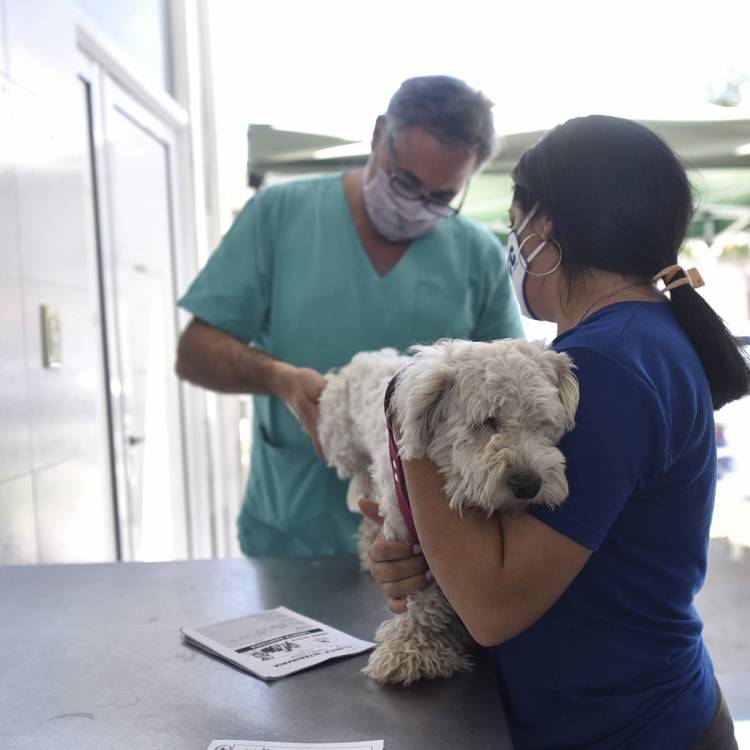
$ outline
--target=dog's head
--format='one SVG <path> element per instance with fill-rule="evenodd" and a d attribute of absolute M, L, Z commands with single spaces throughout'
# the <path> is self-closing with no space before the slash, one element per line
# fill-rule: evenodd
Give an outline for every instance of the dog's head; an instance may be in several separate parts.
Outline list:
<path fill-rule="evenodd" d="M 406 460 L 428 456 L 437 464 L 445 480 L 445 488 L 454 509 L 469 505 L 481 507 L 489 513 L 500 508 L 523 507 L 530 504 L 559 505 L 568 494 L 564 458 L 556 446 L 563 435 L 573 427 L 578 401 L 578 386 L 570 358 L 545 347 L 542 343 L 517 340 L 502 340 L 488 343 L 442 340 L 434 345 L 414 347 L 412 360 L 399 374 L 390 408 L 401 427 L 400 454 Z"/>

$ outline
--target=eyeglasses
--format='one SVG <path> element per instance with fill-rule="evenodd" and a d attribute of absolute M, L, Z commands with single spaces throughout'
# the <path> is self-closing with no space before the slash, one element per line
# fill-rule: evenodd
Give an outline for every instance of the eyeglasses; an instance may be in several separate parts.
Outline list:
<path fill-rule="evenodd" d="M 399 175 L 397 171 L 395 149 L 392 136 L 388 136 L 388 145 L 390 160 L 389 184 L 394 193 L 407 200 L 420 201 L 429 212 L 442 217 L 452 217 L 459 213 L 465 201 L 469 185 L 468 180 L 464 188 L 460 199 L 457 205 L 453 205 L 457 196 L 446 199 L 441 199 L 425 193 L 412 182 Z"/>

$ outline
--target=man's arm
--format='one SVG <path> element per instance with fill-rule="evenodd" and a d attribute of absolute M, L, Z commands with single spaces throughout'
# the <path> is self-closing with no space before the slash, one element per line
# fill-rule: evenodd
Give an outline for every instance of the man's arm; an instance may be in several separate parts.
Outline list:
<path fill-rule="evenodd" d="M 282 400 L 300 422 L 303 429 L 311 438 L 317 453 L 322 455 L 317 435 L 318 409 L 318 399 L 326 383 L 322 375 L 313 369 L 296 367 L 275 359 L 269 355 L 194 317 L 179 339 L 175 369 L 177 376 L 192 383 L 216 392 L 275 396 Z"/>

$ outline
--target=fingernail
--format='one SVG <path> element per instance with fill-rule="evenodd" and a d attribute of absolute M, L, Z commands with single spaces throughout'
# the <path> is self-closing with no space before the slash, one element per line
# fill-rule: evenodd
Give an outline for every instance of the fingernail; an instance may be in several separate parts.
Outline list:
<path fill-rule="evenodd" d="M 413 552 L 416 556 L 417 555 L 422 553 L 422 549 L 420 545 L 418 544 L 417 544 L 413 546 Z"/>
<path fill-rule="evenodd" d="M 431 571 L 432 570 L 427 570 L 425 574 L 426 579 L 431 582 L 434 581 L 434 576 Z"/>

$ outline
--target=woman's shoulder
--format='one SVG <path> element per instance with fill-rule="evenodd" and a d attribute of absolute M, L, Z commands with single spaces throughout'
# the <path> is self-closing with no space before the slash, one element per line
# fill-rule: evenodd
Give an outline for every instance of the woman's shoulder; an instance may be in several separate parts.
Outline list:
<path fill-rule="evenodd" d="M 583 398 L 594 393 L 603 395 L 618 408 L 623 407 L 627 413 L 644 412 L 658 413 L 670 432 L 687 433 L 696 422 L 695 416 L 711 410 L 711 398 L 707 380 L 699 358 L 686 334 L 666 303 L 624 302 L 604 308 L 575 328 L 555 340 L 552 347 L 568 354 L 576 365 Z"/>
<path fill-rule="evenodd" d="M 666 302 L 622 301 L 608 305 L 591 314 L 579 324 L 560 335 L 554 340 L 553 345 L 556 349 L 563 350 L 575 346 L 585 346 L 613 353 L 617 351 L 624 339 L 634 335 L 642 339 L 646 339 L 661 335 L 674 333 L 679 327 Z"/>
<path fill-rule="evenodd" d="M 553 342 L 553 349 L 570 353 L 574 350 L 585 350 L 603 355 L 596 360 L 606 367 L 605 362 L 625 368 L 655 387 L 663 380 L 670 380 L 676 371 L 686 371 L 698 381 L 702 380 L 702 369 L 699 359 L 686 334 L 672 313 L 668 303 L 627 301 L 610 305 L 596 312 L 581 324 L 566 332 Z"/>

